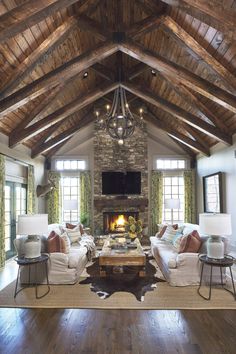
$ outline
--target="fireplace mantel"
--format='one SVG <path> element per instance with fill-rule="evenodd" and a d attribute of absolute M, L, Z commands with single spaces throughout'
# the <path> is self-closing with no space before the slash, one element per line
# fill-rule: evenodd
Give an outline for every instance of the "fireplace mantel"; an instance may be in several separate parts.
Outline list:
<path fill-rule="evenodd" d="M 133 198 L 115 197 L 111 199 L 109 198 L 94 197 L 94 207 L 99 209 L 106 208 L 118 207 L 123 208 L 135 207 L 140 209 L 140 211 L 144 211 L 145 208 L 148 207 L 148 199 L 146 198 L 139 198 L 131 197 Z"/>

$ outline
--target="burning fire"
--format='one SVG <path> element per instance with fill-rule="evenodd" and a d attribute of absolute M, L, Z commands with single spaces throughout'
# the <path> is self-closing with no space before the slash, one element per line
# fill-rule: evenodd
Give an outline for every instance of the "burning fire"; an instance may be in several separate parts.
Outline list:
<path fill-rule="evenodd" d="M 124 231 L 125 219 L 124 215 L 120 214 L 122 215 L 119 215 L 115 221 L 111 223 L 111 230 L 113 231 L 117 230 Z"/>

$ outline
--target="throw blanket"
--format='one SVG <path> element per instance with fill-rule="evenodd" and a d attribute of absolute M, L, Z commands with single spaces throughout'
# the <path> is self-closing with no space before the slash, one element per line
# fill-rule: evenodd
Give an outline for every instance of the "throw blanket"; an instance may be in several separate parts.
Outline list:
<path fill-rule="evenodd" d="M 89 262 L 94 256 L 95 258 L 96 248 L 94 241 L 94 238 L 92 236 L 88 235 L 83 235 L 79 243 L 81 244 L 79 245 L 86 247 L 87 249 L 87 254 Z"/>

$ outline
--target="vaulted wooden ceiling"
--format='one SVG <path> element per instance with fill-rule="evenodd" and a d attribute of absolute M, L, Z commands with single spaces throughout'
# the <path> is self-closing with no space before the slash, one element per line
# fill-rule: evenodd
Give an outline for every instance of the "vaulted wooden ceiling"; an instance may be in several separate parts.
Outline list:
<path fill-rule="evenodd" d="M 96 105 L 103 105 L 113 97 L 113 92 L 120 84 L 126 89 L 132 112 L 136 112 L 141 105 L 146 107 L 144 119 L 165 131 L 193 157 L 198 152 L 209 155 L 211 146 L 220 141 L 227 145 L 232 144 L 232 136 L 236 131 L 236 1 L 228 0 L 94 0 L 2 0 L 0 7 L 0 131 L 9 136 L 9 146 L 14 147 L 21 143 L 31 148 L 33 158 L 41 154 L 50 156 L 65 143 L 80 129 L 95 119 L 93 111 Z"/>

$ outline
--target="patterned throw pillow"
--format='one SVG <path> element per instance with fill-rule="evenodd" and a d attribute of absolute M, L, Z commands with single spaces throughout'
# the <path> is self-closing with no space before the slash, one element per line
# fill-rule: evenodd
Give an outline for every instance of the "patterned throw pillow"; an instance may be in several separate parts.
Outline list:
<path fill-rule="evenodd" d="M 69 228 L 64 229 L 64 232 L 66 232 L 70 240 L 70 242 L 71 244 L 77 242 L 79 242 L 81 238 L 81 234 L 80 229 L 78 224 L 74 229 L 67 229 Z"/>
<path fill-rule="evenodd" d="M 69 238 L 66 232 L 64 233 L 60 236 L 64 241 L 65 243 L 65 253 L 68 254 L 70 250 L 71 243 Z"/>
<path fill-rule="evenodd" d="M 181 241 L 183 237 L 184 237 L 182 233 L 177 232 L 172 242 L 174 247 L 176 248 L 177 252 L 179 252 Z"/>
<path fill-rule="evenodd" d="M 198 253 L 202 243 L 201 239 L 197 231 L 195 230 L 190 233 L 190 234 L 183 236 L 183 237 L 180 244 L 179 253 L 183 253 L 187 252 L 194 253 Z"/>
<path fill-rule="evenodd" d="M 53 253 L 57 252 L 66 253 L 66 247 L 65 242 L 55 231 L 51 231 L 50 235 L 48 236 L 47 245 L 48 253 Z"/>
<path fill-rule="evenodd" d="M 161 240 L 163 240 L 167 242 L 172 243 L 173 240 L 176 235 L 176 233 L 180 233 L 182 231 L 179 229 L 176 230 L 172 225 L 168 225 L 166 228 L 166 229 L 162 237 L 161 236 Z"/>
<path fill-rule="evenodd" d="M 164 234 L 167 228 L 168 224 L 158 224 L 158 231 L 155 236 L 159 238 L 163 238 L 162 237 Z M 178 228 L 178 224 L 173 224 L 172 226 L 176 231 Z"/>
<path fill-rule="evenodd" d="M 74 229 L 79 227 L 81 235 L 85 234 L 84 233 L 83 225 L 81 224 L 77 224 L 75 225 L 70 223 L 66 223 L 66 228 L 69 229 Z"/>

